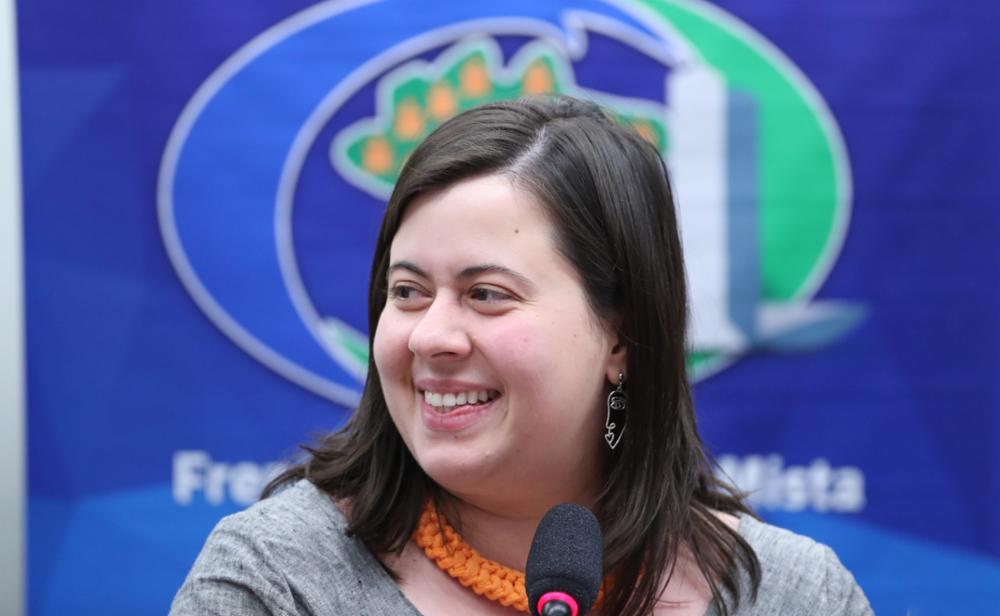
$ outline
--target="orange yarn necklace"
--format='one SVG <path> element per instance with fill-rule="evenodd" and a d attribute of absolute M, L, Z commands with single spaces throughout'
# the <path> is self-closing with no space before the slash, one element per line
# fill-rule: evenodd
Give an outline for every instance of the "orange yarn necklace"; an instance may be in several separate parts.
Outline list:
<path fill-rule="evenodd" d="M 463 540 L 442 514 L 438 512 L 429 498 L 425 504 L 413 537 L 414 541 L 439 568 L 478 595 L 519 611 L 528 613 L 528 599 L 526 594 L 524 573 L 484 558 Z M 596 602 L 598 606 L 603 598 L 603 585 Z"/>

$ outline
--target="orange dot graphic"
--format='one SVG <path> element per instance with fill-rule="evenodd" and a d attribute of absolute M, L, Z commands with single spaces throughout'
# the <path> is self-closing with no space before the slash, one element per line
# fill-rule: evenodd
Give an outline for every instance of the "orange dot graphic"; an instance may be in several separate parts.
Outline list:
<path fill-rule="evenodd" d="M 367 171 L 376 175 L 380 175 L 390 170 L 393 160 L 393 154 L 391 149 L 385 139 L 378 137 L 372 137 L 367 140 L 364 147 L 362 164 Z"/>
<path fill-rule="evenodd" d="M 424 120 L 418 104 L 412 99 L 406 99 L 397 107 L 394 129 L 397 135 L 403 139 L 408 140 L 412 140 L 420 136 L 424 129 Z"/>
<path fill-rule="evenodd" d="M 472 59 L 465 63 L 462 69 L 460 76 L 461 89 L 465 95 L 472 97 L 480 97 L 488 94 L 491 88 L 491 84 L 485 67 L 480 59 Z"/>
<path fill-rule="evenodd" d="M 636 122 L 632 125 L 640 136 L 655 146 L 658 146 L 658 140 L 654 131 L 646 122 Z"/>
<path fill-rule="evenodd" d="M 522 87 L 522 91 L 526 94 L 536 94 L 551 93 L 553 90 L 553 77 L 547 66 L 540 62 L 534 62 L 528 69 L 525 74 Z"/>
<path fill-rule="evenodd" d="M 451 88 L 447 84 L 439 83 L 432 87 L 429 98 L 429 109 L 436 120 L 443 120 L 454 114 L 457 106 L 455 96 Z"/>

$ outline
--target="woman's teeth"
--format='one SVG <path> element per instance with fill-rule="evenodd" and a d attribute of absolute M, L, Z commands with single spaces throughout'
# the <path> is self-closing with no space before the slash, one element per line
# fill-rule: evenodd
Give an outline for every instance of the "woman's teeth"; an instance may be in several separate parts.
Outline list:
<path fill-rule="evenodd" d="M 439 412 L 446 412 L 454 407 L 473 404 L 481 404 L 494 399 L 499 396 L 499 392 L 492 390 L 487 390 L 452 393 L 435 393 L 424 390 L 424 401 Z"/>

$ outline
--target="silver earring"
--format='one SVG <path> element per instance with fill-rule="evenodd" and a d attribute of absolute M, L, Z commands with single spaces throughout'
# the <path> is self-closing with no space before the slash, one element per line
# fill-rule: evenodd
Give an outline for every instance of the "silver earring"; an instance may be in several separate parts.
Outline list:
<path fill-rule="evenodd" d="M 606 431 L 604 438 L 610 449 L 614 450 L 621 440 L 625 426 L 625 417 L 627 409 L 627 399 L 623 388 L 624 374 L 619 370 L 619 375 L 618 384 L 615 390 L 611 391 L 607 400 L 607 416 L 605 425 Z"/>

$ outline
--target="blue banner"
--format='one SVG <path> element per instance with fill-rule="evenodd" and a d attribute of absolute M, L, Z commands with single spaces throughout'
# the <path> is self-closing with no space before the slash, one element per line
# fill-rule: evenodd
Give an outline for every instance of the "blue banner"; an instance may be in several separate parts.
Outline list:
<path fill-rule="evenodd" d="M 156 3 L 139 0 L 112 6 L 38 0 L 17 3 L 22 134 L 28 383 L 28 613 L 163 614 L 215 521 L 255 501 L 263 484 L 312 437 L 341 426 L 360 394 L 367 364 L 366 286 L 380 215 L 402 162 L 420 139 L 452 115 L 482 102 L 531 94 L 562 93 L 596 100 L 655 144 L 666 159 L 676 189 L 691 288 L 691 366 L 702 432 L 724 472 L 744 489 L 765 519 L 830 544 L 856 576 L 879 614 L 1000 614 L 1000 282 L 1000 215 L 993 180 L 999 160 L 997 7 L 989 0 L 874 3 L 704 2 L 699 0 L 385 1 Z"/>

